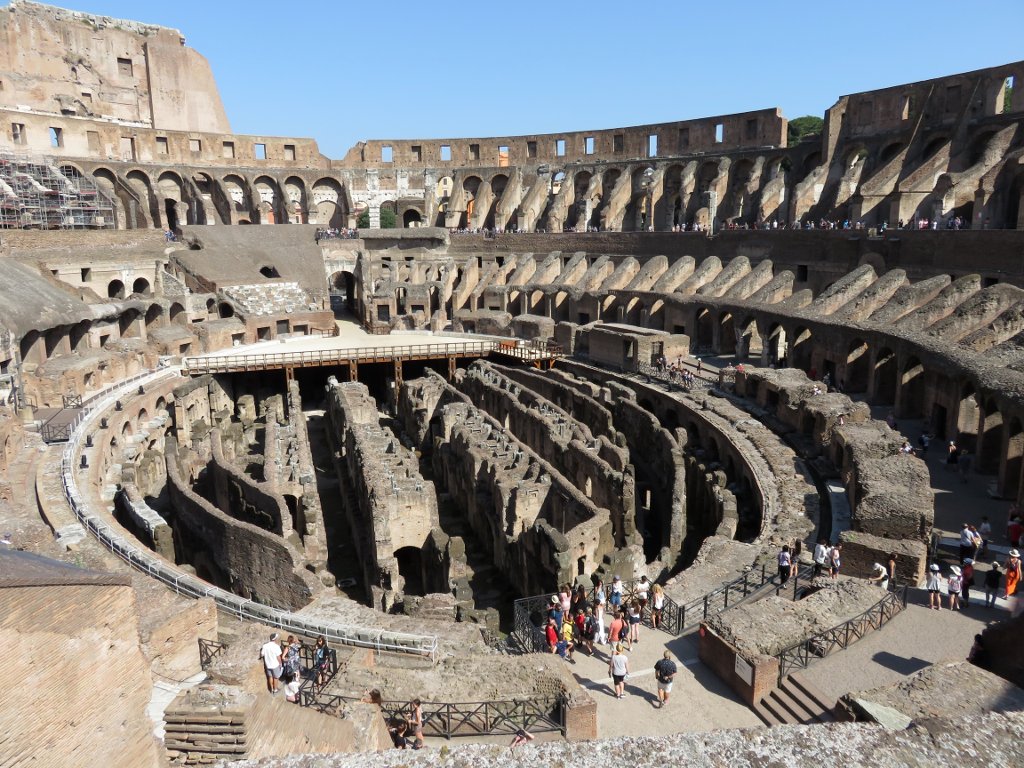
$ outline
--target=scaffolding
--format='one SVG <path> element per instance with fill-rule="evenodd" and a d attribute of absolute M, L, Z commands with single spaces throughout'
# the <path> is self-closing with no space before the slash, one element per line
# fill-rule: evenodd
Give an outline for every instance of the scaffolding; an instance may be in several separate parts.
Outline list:
<path fill-rule="evenodd" d="M 70 166 L 58 167 L 53 159 L 0 152 L 0 229 L 101 229 L 115 227 L 114 206 L 112 200 L 98 188 L 94 181 Z"/>

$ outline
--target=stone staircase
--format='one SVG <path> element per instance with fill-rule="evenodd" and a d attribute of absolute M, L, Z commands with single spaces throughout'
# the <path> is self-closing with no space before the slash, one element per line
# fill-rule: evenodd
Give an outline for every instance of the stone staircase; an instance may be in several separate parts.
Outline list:
<path fill-rule="evenodd" d="M 836 702 L 806 681 L 798 672 L 793 672 L 783 680 L 780 686 L 774 689 L 759 700 L 752 707 L 756 715 L 768 726 L 781 725 L 822 723 L 836 721 L 833 712 Z"/>

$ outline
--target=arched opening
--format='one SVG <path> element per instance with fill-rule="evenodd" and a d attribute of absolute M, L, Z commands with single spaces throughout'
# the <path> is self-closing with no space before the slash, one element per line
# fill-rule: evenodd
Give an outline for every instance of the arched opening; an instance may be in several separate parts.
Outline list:
<path fill-rule="evenodd" d="M 148 413 L 147 409 L 143 408 L 139 412 L 136 420 L 140 427 L 144 429 L 149 419 Z"/>
<path fill-rule="evenodd" d="M 974 387 L 971 382 L 966 382 L 961 388 L 957 419 L 957 443 L 959 447 L 965 448 L 973 453 L 977 454 L 977 433 L 981 412 Z"/>
<path fill-rule="evenodd" d="M 763 355 L 764 349 L 764 343 L 759 332 L 756 321 L 752 319 L 739 324 L 741 331 L 736 352 L 737 356 L 744 360 L 752 358 L 759 358 Z"/>
<path fill-rule="evenodd" d="M 403 215 L 403 227 L 408 228 L 419 227 L 422 223 L 422 217 L 419 211 L 414 209 L 407 209 Z"/>
<path fill-rule="evenodd" d="M 948 137 L 942 136 L 934 137 L 928 141 L 922 154 L 922 161 L 925 161 L 931 158 L 938 153 L 941 148 L 949 141 Z"/>
<path fill-rule="evenodd" d="M 860 339 L 854 339 L 849 345 L 845 362 L 845 371 L 842 382 L 844 391 L 851 393 L 863 393 L 868 391 L 870 376 L 870 357 L 868 344 Z"/>
<path fill-rule="evenodd" d="M 977 472 L 989 474 L 994 473 L 998 470 L 1000 462 L 1003 422 L 1003 417 L 994 398 L 989 397 L 984 402 L 982 410 L 979 416 L 978 426 L 979 432 L 976 439 L 977 446 L 976 467 Z"/>
<path fill-rule="evenodd" d="M 218 305 L 218 313 L 220 318 L 228 318 L 233 317 L 235 313 L 232 305 L 228 302 L 224 301 Z"/>
<path fill-rule="evenodd" d="M 873 403 L 883 405 L 891 405 L 895 403 L 897 386 L 897 359 L 895 353 L 890 348 L 882 348 L 875 354 Z"/>
<path fill-rule="evenodd" d="M 133 282 L 132 293 L 137 295 L 148 296 L 152 295 L 149 282 L 146 278 L 140 277 Z"/>
<path fill-rule="evenodd" d="M 781 367 L 785 367 L 788 363 L 788 359 L 787 355 L 788 351 L 787 338 L 785 330 L 781 325 L 775 323 L 770 326 L 768 334 L 768 363 Z"/>
<path fill-rule="evenodd" d="M 165 198 L 164 203 L 167 228 L 172 231 L 177 231 L 179 226 L 176 205 L 176 201 L 169 198 Z"/>
<path fill-rule="evenodd" d="M 704 309 L 700 311 L 697 320 L 697 349 L 701 351 L 711 351 L 713 345 L 714 327 L 714 319 L 709 310 Z"/>
<path fill-rule="evenodd" d="M 508 176 L 503 174 L 498 174 L 491 179 L 490 186 L 492 197 L 491 203 L 483 224 L 485 228 L 491 229 L 495 228 L 497 223 L 496 219 L 498 207 L 500 203 L 508 182 Z"/>
<path fill-rule="evenodd" d="M 170 307 L 168 315 L 170 322 L 174 323 L 185 324 L 187 323 L 187 319 L 183 305 L 179 303 L 175 302 Z"/>
<path fill-rule="evenodd" d="M 883 164 L 891 160 L 899 154 L 904 148 L 904 144 L 900 140 L 889 144 L 883 148 L 879 155 L 879 162 Z"/>
<path fill-rule="evenodd" d="M 395 557 L 398 564 L 399 572 L 404 581 L 404 594 L 421 596 L 425 595 L 424 586 L 424 578 L 422 553 L 420 549 L 412 546 L 406 546 L 395 551 Z"/>
<path fill-rule="evenodd" d="M 924 366 L 916 357 L 911 356 L 904 366 L 900 378 L 899 403 L 899 418 L 920 418 L 923 413 L 924 389 Z"/>
<path fill-rule="evenodd" d="M 45 351 L 45 345 L 41 334 L 35 330 L 29 330 L 23 337 L 20 343 L 20 349 L 21 359 L 23 363 L 40 363 L 44 362 L 46 358 Z"/>
<path fill-rule="evenodd" d="M 272 265 L 263 265 L 259 270 L 260 274 L 267 278 L 279 278 L 280 275 L 276 267 Z"/>
<path fill-rule="evenodd" d="M 107 293 L 108 298 L 122 299 L 125 298 L 125 284 L 120 280 L 115 279 L 108 284 Z"/>
<path fill-rule="evenodd" d="M 731 313 L 725 312 L 720 321 L 719 338 L 719 344 L 718 353 L 724 355 L 733 355 L 736 351 L 736 335 L 735 324 Z"/>
<path fill-rule="evenodd" d="M 793 340 L 789 349 L 790 366 L 796 368 L 803 370 L 809 374 L 811 373 L 812 363 L 812 335 L 810 330 L 804 327 L 798 327 L 793 334 Z"/>
<path fill-rule="evenodd" d="M 1020 488 L 1022 467 L 1024 463 L 1024 428 L 1017 417 L 1013 417 L 1008 423 L 1006 435 L 1006 449 L 1000 471 L 999 486 L 1001 494 L 1003 498 L 1016 500 Z"/>
<path fill-rule="evenodd" d="M 336 315 L 343 312 L 355 314 L 356 309 L 355 283 L 353 273 L 346 271 L 340 271 L 332 274 L 329 287 L 331 306 Z"/>
<path fill-rule="evenodd" d="M 153 304 L 147 310 L 144 321 L 147 329 L 158 323 L 163 313 L 163 308 L 158 304 Z"/>
<path fill-rule="evenodd" d="M 130 420 L 126 420 L 123 425 L 121 429 L 121 444 L 124 445 L 125 443 L 125 438 L 132 436 L 134 433 L 134 431 Z"/>

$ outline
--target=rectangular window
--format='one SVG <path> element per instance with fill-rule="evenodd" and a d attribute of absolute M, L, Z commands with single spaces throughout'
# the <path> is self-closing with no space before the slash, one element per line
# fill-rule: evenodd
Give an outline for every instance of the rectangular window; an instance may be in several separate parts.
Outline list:
<path fill-rule="evenodd" d="M 201 152 L 202 148 L 202 143 L 200 139 L 189 139 L 189 148 L 190 152 L 195 153 Z"/>
<path fill-rule="evenodd" d="M 422 162 L 422 147 L 419 145 L 411 145 L 411 152 L 412 158 L 414 162 Z"/>
<path fill-rule="evenodd" d="M 167 137 L 162 137 L 158 136 L 155 140 L 157 154 L 164 156 L 168 155 L 168 141 Z"/>
<path fill-rule="evenodd" d="M 584 142 L 584 153 L 587 155 L 593 155 L 595 151 L 595 141 L 594 137 L 585 137 Z"/>
<path fill-rule="evenodd" d="M 263 143 L 254 143 L 254 156 L 256 160 L 267 160 L 266 145 Z"/>
<path fill-rule="evenodd" d="M 756 118 L 746 120 L 746 140 L 756 140 L 758 133 L 758 122 Z"/>
<path fill-rule="evenodd" d="M 688 148 L 690 144 L 690 132 L 688 127 L 678 128 L 677 145 L 678 150 L 684 150 Z"/>
<path fill-rule="evenodd" d="M 1015 88 L 1015 78 L 1010 75 L 1005 82 L 1003 92 L 1003 105 L 1002 112 L 1007 113 L 1013 111 L 1013 95 Z"/>
<path fill-rule="evenodd" d="M 613 152 L 617 154 L 624 152 L 624 134 L 615 134 L 613 137 Z"/>
<path fill-rule="evenodd" d="M 945 111 L 948 113 L 956 112 L 960 109 L 961 101 L 961 88 L 958 84 L 952 86 L 948 86 L 946 90 Z"/>
<path fill-rule="evenodd" d="M 479 144 L 469 144 L 469 159 L 477 161 L 480 159 L 480 153 Z"/>
<path fill-rule="evenodd" d="M 233 141 L 224 141 L 222 147 L 222 157 L 226 158 L 231 159 L 235 158 L 235 146 Z"/>
<path fill-rule="evenodd" d="M 443 162 L 451 162 L 451 149 L 450 145 L 440 145 L 440 160 Z"/>
<path fill-rule="evenodd" d="M 798 265 L 797 270 L 796 282 L 801 283 L 805 283 L 808 281 L 809 273 L 809 269 L 807 265 Z"/>
<path fill-rule="evenodd" d="M 499 167 L 507 167 L 509 164 L 509 160 L 510 154 L 508 146 L 498 146 L 498 163 Z"/>
<path fill-rule="evenodd" d="M 715 125 L 714 134 L 714 143 L 719 144 L 724 142 L 724 124 L 720 123 Z"/>
<path fill-rule="evenodd" d="M 556 156 L 561 157 L 565 156 L 566 143 L 564 139 L 556 140 Z"/>
<path fill-rule="evenodd" d="M 656 157 L 658 153 L 658 138 L 657 134 L 652 134 L 648 136 L 648 157 Z"/>
<path fill-rule="evenodd" d="M 81 282 L 91 282 L 91 268 L 81 268 Z"/>
<path fill-rule="evenodd" d="M 14 144 L 19 145 L 24 145 L 27 141 L 25 125 L 20 123 L 12 123 L 12 139 Z"/>
<path fill-rule="evenodd" d="M 88 92 L 81 92 L 81 98 L 84 103 L 92 103 L 93 98 L 92 93 Z"/>
<path fill-rule="evenodd" d="M 527 158 L 537 158 L 537 141 L 527 141 Z"/>
<path fill-rule="evenodd" d="M 285 144 L 284 147 L 284 159 L 287 161 L 295 161 L 296 157 L 296 150 L 295 145 Z"/>
<path fill-rule="evenodd" d="M 100 152 L 100 142 L 99 133 L 96 131 L 87 131 L 87 143 L 89 151 L 95 153 Z"/>
<path fill-rule="evenodd" d="M 127 137 L 121 136 L 119 146 L 121 159 L 127 161 L 134 161 L 136 158 L 136 154 L 135 139 L 132 137 Z"/>
<path fill-rule="evenodd" d="M 381 162 L 388 163 L 393 162 L 393 150 L 392 146 L 388 145 L 381 146 Z"/>
<path fill-rule="evenodd" d="M 51 148 L 61 148 L 64 146 L 63 141 L 63 133 L 61 128 L 57 127 L 49 127 L 50 143 Z"/>
<path fill-rule="evenodd" d="M 117 68 L 120 75 L 128 77 L 133 77 L 133 66 L 131 58 L 118 58 L 117 60 Z"/>

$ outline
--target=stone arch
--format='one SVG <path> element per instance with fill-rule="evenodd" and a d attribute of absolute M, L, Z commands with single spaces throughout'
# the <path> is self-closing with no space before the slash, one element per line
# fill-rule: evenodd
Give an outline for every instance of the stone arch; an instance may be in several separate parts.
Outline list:
<path fill-rule="evenodd" d="M 409 208 L 404 213 L 402 218 L 403 226 L 406 228 L 412 228 L 420 226 L 422 223 L 422 216 L 420 212 L 413 208 Z"/>
<path fill-rule="evenodd" d="M 977 436 L 981 412 L 976 391 L 973 382 L 968 381 L 961 383 L 957 407 L 956 424 L 957 445 L 961 447 L 965 447 L 973 453 L 977 453 Z"/>
<path fill-rule="evenodd" d="M 171 304 L 168 315 L 170 322 L 183 325 L 187 325 L 187 317 L 184 306 L 181 303 L 176 302 Z"/>
<path fill-rule="evenodd" d="M 180 225 L 195 223 L 190 210 L 186 210 L 187 206 L 184 182 L 179 175 L 172 171 L 164 171 L 158 176 L 156 186 L 160 197 L 163 201 L 166 226 L 171 230 L 177 230 Z M 179 220 L 179 211 L 185 212 L 185 221 Z"/>
<path fill-rule="evenodd" d="M 304 180 L 297 176 L 291 176 L 286 178 L 283 189 L 283 200 L 288 219 L 291 223 L 308 223 L 308 207 L 306 187 Z"/>
<path fill-rule="evenodd" d="M 152 295 L 151 287 L 149 281 L 144 277 L 137 277 L 132 284 L 132 294 L 136 294 L 148 297 Z"/>
<path fill-rule="evenodd" d="M 719 334 L 718 353 L 724 355 L 731 355 L 735 354 L 737 345 L 736 326 L 732 313 L 724 310 L 719 317 Z"/>
<path fill-rule="evenodd" d="M 907 358 L 902 368 L 899 381 L 900 385 L 898 394 L 899 414 L 900 418 L 916 418 L 922 416 L 925 391 L 924 383 L 925 373 L 924 366 L 916 356 L 912 355 Z"/>
<path fill-rule="evenodd" d="M 210 174 L 202 172 L 194 172 L 191 178 L 192 184 L 198 197 L 195 201 L 194 209 L 195 223 L 202 225 L 215 223 L 219 219 L 221 223 L 230 224 L 230 217 L 225 200 L 221 191 Z"/>
<path fill-rule="evenodd" d="M 223 301 L 218 304 L 218 313 L 220 318 L 232 318 L 235 314 L 234 308 L 230 302 Z"/>
<path fill-rule="evenodd" d="M 24 334 L 19 344 L 20 355 L 23 363 L 40 364 L 44 362 L 46 358 L 45 343 L 43 336 L 39 331 L 33 329 Z"/>
<path fill-rule="evenodd" d="M 787 334 L 784 328 L 781 324 L 776 322 L 771 324 L 766 335 L 767 341 L 767 358 L 766 363 L 780 365 L 784 362 L 788 364 L 788 353 Z"/>
<path fill-rule="evenodd" d="M 697 341 L 696 346 L 698 350 L 711 350 L 713 346 L 714 336 L 714 318 L 709 310 L 706 308 L 699 310 L 697 318 Z"/>
<path fill-rule="evenodd" d="M 984 473 L 992 473 L 998 470 L 1001 449 L 1003 421 L 1003 416 L 994 397 L 986 397 L 983 402 L 979 415 L 976 439 L 976 471 Z"/>
<path fill-rule="evenodd" d="M 225 206 L 229 213 L 229 222 L 236 220 L 240 223 L 247 221 L 251 215 L 249 201 L 248 184 L 242 177 L 236 174 L 229 174 L 224 176 L 220 183 L 225 202 Z"/>
<path fill-rule="evenodd" d="M 160 304 L 154 303 L 148 308 L 144 319 L 145 325 L 147 329 L 155 325 L 159 324 L 163 315 L 163 308 Z"/>
<path fill-rule="evenodd" d="M 256 204 L 256 209 L 259 215 L 259 224 L 287 223 L 288 219 L 284 211 L 283 200 L 277 181 L 268 175 L 261 175 L 255 179 L 253 186 L 257 197 Z"/>
<path fill-rule="evenodd" d="M 140 169 L 133 169 L 126 174 L 125 178 L 126 184 L 134 194 L 136 222 L 142 221 L 136 226 L 151 226 L 155 227 L 162 221 L 150 177 Z"/>
<path fill-rule="evenodd" d="M 855 338 L 850 343 L 847 348 L 842 377 L 843 388 L 846 393 L 863 393 L 868 391 L 871 377 L 870 352 L 867 342 L 860 338 Z"/>
<path fill-rule="evenodd" d="M 894 158 L 905 149 L 906 145 L 902 140 L 898 140 L 889 143 L 883 147 L 879 153 L 879 164 L 885 164 Z"/>
<path fill-rule="evenodd" d="M 891 405 L 895 403 L 898 379 L 897 356 L 891 348 L 883 347 L 875 352 L 872 375 L 873 379 L 873 402 L 877 404 Z"/>
<path fill-rule="evenodd" d="M 812 367 L 812 355 L 813 335 L 810 329 L 804 326 L 798 326 L 794 331 L 789 349 L 789 363 L 791 367 L 810 372 Z"/>
<path fill-rule="evenodd" d="M 142 211 L 133 219 L 128 215 L 133 206 L 133 198 L 111 169 L 104 167 L 97 167 L 92 172 L 92 178 L 100 192 L 119 203 L 120 209 L 117 213 L 118 221 L 118 226 L 123 226 L 127 228 L 144 228 L 148 226 L 147 219 Z"/>
<path fill-rule="evenodd" d="M 322 227 L 343 229 L 347 226 L 345 202 L 342 186 L 336 179 L 329 177 L 322 177 L 315 182 L 312 188 L 311 213 L 315 212 L 315 223 Z"/>
<path fill-rule="evenodd" d="M 107 290 L 107 297 L 115 299 L 124 299 L 126 294 L 125 293 L 126 289 L 124 283 L 118 279 L 114 279 L 108 283 Z"/>
<path fill-rule="evenodd" d="M 425 592 L 425 580 L 423 554 L 420 548 L 412 546 L 407 546 L 397 549 L 394 554 L 399 573 L 404 582 L 403 593 L 407 595 L 423 596 Z"/>
<path fill-rule="evenodd" d="M 933 157 L 942 147 L 950 141 L 949 135 L 943 132 L 936 135 L 931 136 L 926 139 L 921 156 L 921 162 L 926 161 Z"/>

